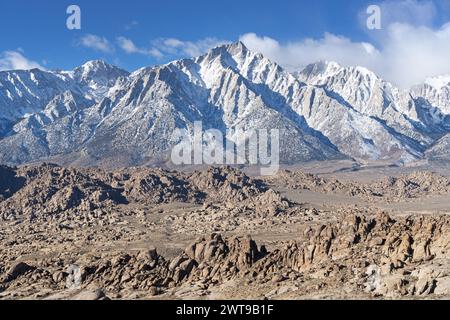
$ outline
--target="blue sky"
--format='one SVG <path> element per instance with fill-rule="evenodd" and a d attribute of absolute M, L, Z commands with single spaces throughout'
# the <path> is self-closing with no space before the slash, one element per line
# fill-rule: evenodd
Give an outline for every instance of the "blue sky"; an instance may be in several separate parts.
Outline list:
<path fill-rule="evenodd" d="M 336 0 L 265 0 L 229 0 L 225 1 L 199 0 L 154 0 L 150 1 L 138 0 L 77 0 L 72 1 L 58 0 L 16 0 L 12 1 L 0 1 L 0 68 L 14 65 L 16 58 L 23 62 L 20 66 L 27 62 L 49 69 L 70 69 L 92 59 L 103 59 L 126 69 L 130 70 L 200 53 L 209 47 L 224 42 L 242 39 L 253 49 L 261 51 L 281 64 L 299 68 L 311 60 L 332 59 L 344 64 L 358 64 L 370 67 L 384 76 L 389 77 L 388 66 L 379 66 L 381 58 L 387 59 L 385 51 L 393 50 L 392 37 L 400 29 L 390 30 L 391 25 L 398 23 L 410 28 L 406 33 L 417 33 L 417 27 L 437 34 L 450 19 L 450 0 L 398 0 L 394 1 Z M 366 8 L 371 4 L 379 4 L 382 8 L 383 30 L 371 31 L 366 28 Z M 67 30 L 66 25 L 66 8 L 74 3 L 81 8 L 81 30 Z M 361 45 L 367 50 L 368 43 L 381 57 L 366 57 L 368 52 L 357 53 Z M 438 73 L 440 67 L 432 67 L 423 72 Z M 450 64 L 441 71 L 450 72 Z"/>

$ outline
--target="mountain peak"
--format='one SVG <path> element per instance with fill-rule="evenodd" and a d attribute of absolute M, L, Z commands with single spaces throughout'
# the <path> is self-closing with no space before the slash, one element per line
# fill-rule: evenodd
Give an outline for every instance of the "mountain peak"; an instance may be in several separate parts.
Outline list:
<path fill-rule="evenodd" d="M 120 69 L 101 60 L 90 60 L 92 61 L 88 61 L 82 65 L 76 68 L 75 67 L 75 71 L 79 70 L 88 71 L 109 70 L 116 69 Z"/>
<path fill-rule="evenodd" d="M 200 57 L 175 61 L 164 65 L 140 69 L 128 77 L 129 73 L 101 60 L 89 61 L 72 71 L 38 74 L 27 72 L 17 75 L 0 74 L 0 162 L 23 163 L 84 148 L 94 157 L 100 160 L 128 152 L 133 163 L 140 163 L 142 154 L 164 156 L 173 141 L 169 134 L 177 128 L 191 128 L 197 120 L 222 129 L 280 129 L 282 134 L 281 158 L 288 162 L 300 160 L 331 159 L 343 155 L 357 159 L 387 159 L 404 157 L 419 158 L 425 149 L 436 141 L 438 135 L 450 132 L 448 119 L 433 111 L 440 108 L 443 115 L 450 114 L 446 90 L 437 92 L 427 87 L 413 95 L 399 93 L 397 89 L 375 78 L 366 68 L 345 66 L 331 61 L 321 61 L 307 66 L 296 78 L 281 66 L 246 46 L 242 41 L 216 47 Z M 23 118 L 33 114 L 40 116 L 45 109 L 49 115 L 42 117 L 39 129 L 24 127 L 20 124 Z M 104 148 L 97 148 L 106 141 L 111 142 Z M 16 152 L 17 143 L 26 146 Z M 40 142 L 30 144 L 30 137 Z"/>
<path fill-rule="evenodd" d="M 104 66 L 108 65 L 105 61 L 97 59 L 96 60 L 92 60 L 88 61 L 87 62 L 82 65 L 84 66 Z"/>
<path fill-rule="evenodd" d="M 219 46 L 210 50 L 207 54 L 207 55 L 211 55 L 216 56 L 221 55 L 225 53 L 228 53 L 233 56 L 245 54 L 249 51 L 247 47 L 240 41 L 237 41 L 237 42 L 225 44 Z"/>
<path fill-rule="evenodd" d="M 75 77 L 81 80 L 86 80 L 98 78 L 111 79 L 116 79 L 122 76 L 128 76 L 130 73 L 117 67 L 109 64 L 104 61 L 100 60 L 91 60 L 78 67 L 73 70 Z"/>
<path fill-rule="evenodd" d="M 341 66 L 337 62 L 324 60 L 320 60 L 320 61 L 308 65 L 303 69 L 302 73 L 311 73 L 311 72 L 315 74 L 324 73 L 330 70 L 336 70 L 341 68 Z"/>
<path fill-rule="evenodd" d="M 243 42 L 239 40 L 240 41 L 237 41 L 228 45 L 231 50 L 235 50 L 243 52 L 244 51 L 248 51 L 248 49 Z"/>
<path fill-rule="evenodd" d="M 325 78 L 331 74 L 336 72 L 342 68 L 338 63 L 330 61 L 322 60 L 321 61 L 307 65 L 305 68 L 298 73 L 298 77 L 305 82 L 309 82 L 314 79 L 314 80 Z"/>
<path fill-rule="evenodd" d="M 206 60 L 213 60 L 219 57 L 222 62 L 226 65 L 233 65 L 236 63 L 243 62 L 246 58 L 251 52 L 241 41 L 237 41 L 237 42 L 225 44 L 219 46 L 212 49 L 202 56 L 193 59 L 197 62 L 200 62 Z"/>

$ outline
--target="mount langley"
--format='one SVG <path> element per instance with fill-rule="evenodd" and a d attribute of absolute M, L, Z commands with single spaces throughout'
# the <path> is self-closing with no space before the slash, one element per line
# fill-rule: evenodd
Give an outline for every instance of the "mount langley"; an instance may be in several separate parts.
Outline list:
<path fill-rule="evenodd" d="M 145 68 L 130 73 L 101 61 L 91 61 L 71 71 L 16 70 L 0 72 L 0 163 L 14 165 L 47 160 L 78 165 L 126 166 L 146 164 L 155 161 L 166 161 L 174 144 L 173 131 L 178 128 L 191 131 L 196 121 L 202 121 L 204 129 L 217 128 L 225 133 L 230 129 L 237 130 L 280 129 L 280 157 L 283 163 L 351 158 L 361 161 L 390 160 L 403 163 L 420 159 L 450 159 L 450 77 L 429 78 L 425 83 L 406 90 L 399 89 L 367 69 L 360 67 L 344 67 L 332 62 L 318 62 L 297 73 L 290 73 L 261 54 L 250 51 L 242 42 L 216 47 L 200 57 L 175 61 L 164 65 Z"/>

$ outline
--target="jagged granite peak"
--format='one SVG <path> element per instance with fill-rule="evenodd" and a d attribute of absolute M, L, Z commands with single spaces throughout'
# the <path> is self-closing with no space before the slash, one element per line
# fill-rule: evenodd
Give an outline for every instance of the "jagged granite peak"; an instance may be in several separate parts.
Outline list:
<path fill-rule="evenodd" d="M 426 151 L 450 131 L 449 120 L 446 116 L 445 85 L 438 90 L 428 84 L 410 91 L 399 89 L 366 68 L 358 67 L 344 67 L 334 62 L 322 61 L 308 66 L 297 74 L 292 74 L 263 55 L 249 50 L 241 41 L 220 46 L 199 57 L 174 61 L 165 65 L 142 68 L 131 73 L 98 60 L 90 61 L 72 71 L 13 71 L 0 73 L 0 162 L 14 164 L 50 159 L 79 164 L 126 165 L 137 165 L 156 160 L 165 160 L 174 143 L 172 132 L 178 128 L 192 130 L 194 122 L 202 121 L 206 128 L 217 128 L 225 134 L 231 129 L 280 129 L 282 162 L 290 163 L 302 161 L 334 159 L 348 157 L 360 160 L 388 160 L 406 162 L 426 156 Z"/>
<path fill-rule="evenodd" d="M 309 83 L 320 85 L 322 81 L 338 71 L 342 68 L 338 63 L 329 61 L 322 60 L 316 63 L 309 64 L 302 70 L 296 74 L 300 80 L 304 82 Z"/>
<path fill-rule="evenodd" d="M 128 77 L 130 73 L 126 71 L 100 60 L 92 60 L 94 61 L 89 61 L 77 68 L 75 68 L 71 74 L 76 83 L 87 89 L 84 90 L 86 95 L 100 101 L 116 83 L 120 78 Z"/>
<path fill-rule="evenodd" d="M 52 100 L 64 93 L 70 92 L 71 94 L 84 98 L 77 101 L 88 100 L 90 103 L 83 101 L 83 105 L 92 105 L 97 101 L 103 99 L 119 80 L 127 77 L 129 73 L 125 71 L 99 60 L 94 61 L 90 61 L 72 71 L 44 71 L 39 69 L 6 71 L 0 72 L 0 137 L 10 134 L 12 134 L 11 130 L 19 121 L 32 115 L 41 113 Z"/>
<path fill-rule="evenodd" d="M 378 119 L 393 129 L 407 140 L 412 139 L 424 147 L 428 146 L 433 143 L 437 135 L 445 134 L 445 126 L 444 121 L 435 121 L 429 114 L 435 114 L 436 110 L 446 106 L 440 102 L 432 106 L 429 98 L 424 98 L 416 93 L 417 89 L 407 90 L 399 89 L 364 67 L 342 67 L 335 63 L 318 63 L 307 67 L 299 74 L 299 78 L 306 82 L 320 86 L 335 95 L 357 111 L 370 117 Z"/>
<path fill-rule="evenodd" d="M 81 82 L 88 82 L 93 80 L 97 81 L 101 80 L 105 80 L 114 82 L 120 77 L 127 77 L 129 74 L 129 72 L 109 64 L 101 60 L 93 60 L 87 62 L 81 66 L 74 69 L 73 72 L 74 78 Z"/>
<path fill-rule="evenodd" d="M 436 109 L 433 113 L 435 118 L 442 120 L 450 116 L 450 75 L 442 75 L 444 76 L 435 77 L 427 79 L 424 84 L 414 86 L 411 91 L 412 95 L 417 99 L 422 100 L 424 104 L 427 104 Z M 444 124 L 448 125 L 448 121 Z"/>

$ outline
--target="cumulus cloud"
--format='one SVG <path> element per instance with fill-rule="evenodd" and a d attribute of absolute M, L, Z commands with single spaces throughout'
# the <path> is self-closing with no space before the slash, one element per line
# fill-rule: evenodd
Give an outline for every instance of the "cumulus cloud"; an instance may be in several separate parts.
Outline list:
<path fill-rule="evenodd" d="M 139 47 L 130 39 L 123 37 L 119 37 L 117 41 L 120 48 L 129 54 L 143 54 L 159 59 L 184 56 L 191 57 L 198 56 L 206 52 L 212 48 L 224 44 L 229 42 L 227 41 L 221 40 L 214 38 L 208 38 L 195 41 L 184 41 L 174 38 L 167 38 L 154 40 L 148 48 Z"/>
<path fill-rule="evenodd" d="M 91 34 L 89 34 L 81 38 L 80 43 L 81 46 L 105 53 L 112 53 L 114 50 L 114 48 L 106 38 Z"/>
<path fill-rule="evenodd" d="M 296 42 L 286 43 L 281 43 L 271 38 L 259 36 L 253 33 L 243 35 L 241 39 L 250 49 L 260 52 L 292 71 L 300 69 L 311 63 L 321 60 L 335 61 L 345 66 L 360 65 L 372 70 L 387 80 L 397 85 L 405 88 L 424 81 L 428 77 L 446 74 L 450 74 L 450 22 L 437 29 L 425 26 L 415 26 L 403 23 L 393 23 L 387 29 L 378 46 L 364 42 L 354 42 L 348 38 L 327 33 L 320 39 L 307 39 Z"/>
<path fill-rule="evenodd" d="M 383 45 L 381 59 L 377 61 L 379 72 L 387 78 L 404 86 L 408 86 L 414 84 L 424 81 L 427 77 L 441 75 L 450 73 L 450 61 L 449 57 L 450 49 L 450 22 L 435 30 L 428 27 L 415 27 L 405 24 L 395 24 L 390 27 L 388 36 Z"/>
<path fill-rule="evenodd" d="M 42 70 L 46 69 L 38 63 L 34 61 L 30 60 L 24 56 L 22 51 L 18 50 L 19 51 L 6 51 L 0 54 L 0 71 L 9 70 L 27 70 L 31 69 L 38 68 Z"/>
<path fill-rule="evenodd" d="M 249 49 L 262 53 L 267 57 L 281 64 L 292 71 L 295 71 L 303 68 L 307 65 L 322 60 L 336 61 L 344 65 L 366 65 L 372 60 L 376 60 L 380 53 L 374 46 L 369 43 L 361 42 L 353 42 L 349 39 L 345 37 L 327 33 L 320 39 L 306 39 L 296 42 L 290 42 L 283 44 L 274 39 L 267 37 L 261 37 L 253 33 L 248 33 L 239 38 Z"/>
<path fill-rule="evenodd" d="M 291 70 L 298 70 L 309 64 L 322 60 L 335 61 L 345 66 L 360 65 L 372 70 L 387 80 L 397 85 L 405 88 L 424 81 L 428 77 L 450 73 L 450 22 L 439 27 L 435 26 L 438 10 L 434 2 L 430 0 L 388 0 L 376 3 L 381 9 L 382 30 L 376 31 L 365 29 L 370 40 L 366 42 L 354 41 L 347 37 L 326 32 L 323 37 L 316 39 L 302 39 L 298 41 L 283 43 L 271 38 L 257 35 L 253 33 L 244 34 L 240 39 L 251 49 L 260 52 L 282 65 Z M 361 26 L 365 28 L 367 16 L 366 9 L 360 11 Z"/>

